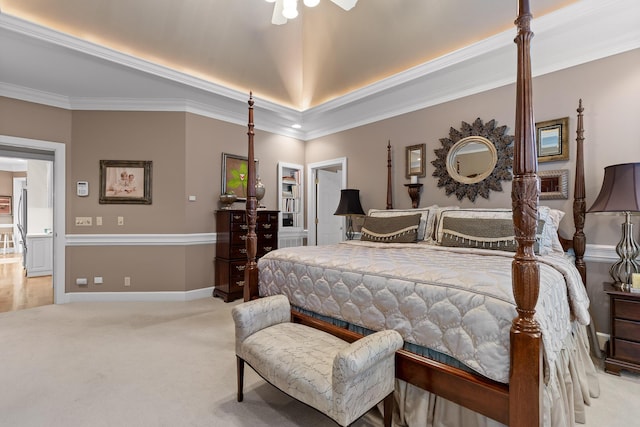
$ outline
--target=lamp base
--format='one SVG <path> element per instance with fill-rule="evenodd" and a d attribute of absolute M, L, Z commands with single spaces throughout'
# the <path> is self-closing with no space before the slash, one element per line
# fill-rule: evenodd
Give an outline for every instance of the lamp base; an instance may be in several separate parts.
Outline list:
<path fill-rule="evenodd" d="M 629 287 L 632 282 L 632 274 L 640 272 L 640 266 L 636 260 L 640 250 L 640 248 L 633 238 L 633 225 L 630 221 L 630 212 L 625 212 L 626 219 L 622 226 L 622 237 L 616 248 L 616 252 L 620 259 L 612 265 L 609 272 L 615 283 Z"/>
<path fill-rule="evenodd" d="M 352 224 L 352 218 L 349 216 L 347 216 L 346 221 L 347 219 L 347 223 L 346 238 L 348 240 L 353 240 L 353 239 L 355 235 Z"/>

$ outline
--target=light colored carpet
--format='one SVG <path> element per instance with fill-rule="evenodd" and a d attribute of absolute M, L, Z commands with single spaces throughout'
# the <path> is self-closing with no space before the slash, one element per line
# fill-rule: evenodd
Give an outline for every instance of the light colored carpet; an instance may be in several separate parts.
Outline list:
<path fill-rule="evenodd" d="M 236 373 L 233 323 L 229 312 L 237 302 L 226 304 L 218 299 L 208 298 L 189 302 L 153 303 L 77 303 L 42 307 L 0 314 L 0 426 L 22 427 L 39 426 L 61 427 L 126 426 L 144 427 L 149 426 L 336 426 L 333 422 L 314 410 L 290 398 L 264 382 L 249 368 L 245 370 L 245 400 L 241 403 L 236 402 Z M 600 377 L 602 396 L 594 400 L 587 413 L 588 427 L 637 425 L 640 415 L 640 378 L 633 375 L 618 377 L 602 373 Z M 382 425 L 376 410 L 354 424 L 358 427 Z"/>

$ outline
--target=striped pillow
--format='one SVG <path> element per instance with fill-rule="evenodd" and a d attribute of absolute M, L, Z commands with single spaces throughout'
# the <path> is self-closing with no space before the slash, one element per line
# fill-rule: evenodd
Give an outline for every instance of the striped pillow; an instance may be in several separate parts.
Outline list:
<path fill-rule="evenodd" d="M 438 242 L 441 246 L 475 248 L 510 251 L 515 252 L 517 248 L 511 211 L 502 211 L 490 210 L 486 211 L 476 210 L 460 210 L 451 212 L 445 212 L 441 217 L 438 226 Z M 538 255 L 542 231 L 546 221 L 539 220 L 534 247 L 534 252 Z"/>
<path fill-rule="evenodd" d="M 376 217 L 366 216 L 361 229 L 361 241 L 370 241 L 384 243 L 417 243 L 418 231 L 421 218 L 421 214 L 389 217 Z"/>

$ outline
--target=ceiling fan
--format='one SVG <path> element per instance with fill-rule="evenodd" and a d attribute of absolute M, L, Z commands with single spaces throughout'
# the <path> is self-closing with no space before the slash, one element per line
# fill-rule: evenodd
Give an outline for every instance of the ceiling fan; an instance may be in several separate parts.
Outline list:
<path fill-rule="evenodd" d="M 271 24 L 280 25 L 287 23 L 287 19 L 295 19 L 298 15 L 298 11 L 297 6 L 298 0 L 265 0 L 270 3 L 275 3 Z M 358 0 L 329 0 L 346 11 L 348 11 L 354 7 Z M 319 4 L 320 0 L 303 0 L 304 5 L 308 7 L 314 7 Z"/>

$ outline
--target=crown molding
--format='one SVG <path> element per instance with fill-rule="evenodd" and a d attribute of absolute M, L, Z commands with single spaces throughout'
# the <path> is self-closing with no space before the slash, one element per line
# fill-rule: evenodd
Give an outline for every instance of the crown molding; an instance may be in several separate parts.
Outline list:
<path fill-rule="evenodd" d="M 515 33 L 512 29 L 387 78 L 302 112 L 255 96 L 256 129 L 304 140 L 310 140 L 514 83 L 516 71 L 514 58 L 516 54 Z M 83 40 L 4 14 L 0 13 L 0 37 L 5 31 L 14 37 L 36 40 L 93 61 L 107 61 L 121 68 L 118 72 L 145 76 L 161 89 L 181 95 L 155 98 L 143 95 L 127 97 L 77 97 L 23 87 L 7 82 L 0 82 L 0 95 L 62 108 L 83 110 L 184 111 L 240 125 L 247 123 L 247 94 L 236 90 Z M 532 21 L 531 26 L 535 36 L 532 46 L 533 76 L 538 76 L 631 50 L 640 48 L 640 28 L 635 19 L 640 13 L 640 3 L 635 0 L 584 0 Z M 290 128 L 293 123 L 302 123 L 302 130 Z"/>

